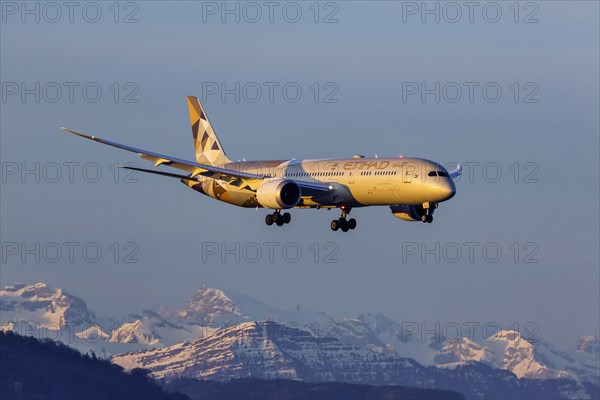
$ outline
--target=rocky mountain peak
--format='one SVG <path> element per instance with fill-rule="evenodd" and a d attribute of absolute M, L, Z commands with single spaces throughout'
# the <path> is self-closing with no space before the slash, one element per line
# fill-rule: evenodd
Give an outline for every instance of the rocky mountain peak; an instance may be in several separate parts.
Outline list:
<path fill-rule="evenodd" d="M 240 316 L 241 312 L 234 301 L 223 292 L 222 290 L 206 286 L 202 286 L 194 295 L 192 299 L 187 304 L 185 309 L 181 311 L 180 316 L 186 319 L 199 321 L 205 323 L 211 323 L 218 317 L 225 315 L 229 315 Z"/>
<path fill-rule="evenodd" d="M 10 315 L 20 316 L 16 320 L 21 320 L 26 316 L 27 321 L 39 324 L 52 324 L 63 329 L 66 325 L 71 324 L 76 326 L 93 321 L 95 317 L 94 313 L 88 310 L 86 303 L 81 299 L 61 289 L 53 289 L 44 283 L 30 284 L 32 285 L 17 284 L 4 287 L 0 292 L 0 310 Z"/>

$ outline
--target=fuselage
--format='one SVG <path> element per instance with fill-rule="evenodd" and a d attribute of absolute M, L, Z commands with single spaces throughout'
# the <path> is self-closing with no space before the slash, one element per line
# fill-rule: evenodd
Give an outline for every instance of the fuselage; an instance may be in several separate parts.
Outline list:
<path fill-rule="evenodd" d="M 367 158 L 356 156 L 352 158 L 336 159 L 290 160 L 274 160 L 224 163 L 223 168 L 244 172 L 267 175 L 274 179 L 288 179 L 297 181 L 325 183 L 336 189 L 319 197 L 305 195 L 296 207 L 327 208 L 343 206 L 353 207 L 402 204 L 407 205 L 417 205 L 442 202 L 453 197 L 455 193 L 455 186 L 446 169 L 438 163 L 420 158 Z M 243 207 L 261 207 L 256 198 L 255 188 L 248 182 L 238 181 L 229 183 L 208 178 L 199 177 L 199 183 L 183 181 L 186 185 L 213 198 Z"/>

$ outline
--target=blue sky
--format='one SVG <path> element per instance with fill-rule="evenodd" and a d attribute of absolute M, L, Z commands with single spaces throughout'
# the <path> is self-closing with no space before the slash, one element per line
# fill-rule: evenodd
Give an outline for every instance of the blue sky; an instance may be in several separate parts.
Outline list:
<path fill-rule="evenodd" d="M 1 202 L 3 251 L 8 242 L 50 248 L 48 243 L 79 243 L 72 261 L 64 254 L 53 263 L 48 252 L 37 264 L 32 256 L 2 254 L 1 283 L 44 281 L 80 295 L 101 315 L 121 316 L 158 303 L 180 306 L 202 284 L 232 289 L 285 308 L 304 307 L 340 316 L 379 311 L 401 322 L 497 322 L 501 327 L 535 321 L 541 336 L 568 347 L 581 335 L 599 332 L 599 115 L 598 2 L 535 2 L 537 10 L 520 3 L 518 23 L 510 3 L 498 2 L 503 16 L 492 24 L 476 8 L 472 24 L 464 17 L 455 24 L 403 14 L 408 2 L 342 2 L 319 6 L 319 22 L 315 24 L 313 2 L 297 3 L 303 12 L 299 22 L 290 24 L 276 8 L 272 24 L 264 16 L 256 23 L 204 14 L 202 2 L 154 2 L 120 3 L 118 24 L 109 3 L 100 3 L 102 18 L 90 24 L 77 9 L 71 24 L 65 16 L 54 23 L 20 14 L 4 8 L 1 29 L 1 156 L 3 167 Z M 344 157 L 356 154 L 387 156 L 419 156 L 444 163 L 467 162 L 475 167 L 460 179 L 457 196 L 437 210 L 434 224 L 407 223 L 392 217 L 387 207 L 353 210 L 360 227 L 347 235 L 331 232 L 328 226 L 338 211 L 293 210 L 293 223 L 280 230 L 263 224 L 265 212 L 231 207 L 195 193 L 175 180 L 136 174 L 137 183 L 116 182 L 111 164 L 133 162 L 142 167 L 152 166 L 133 155 L 63 134 L 61 125 L 161 153 L 190 159 L 194 158 L 185 95 L 200 95 L 207 82 L 228 85 L 271 82 L 292 83 L 302 89 L 300 101 L 292 103 L 276 88 L 274 101 L 208 97 L 205 107 L 230 158 L 245 159 Z M 447 101 L 452 91 L 437 104 L 432 97 L 403 96 L 403 82 L 428 86 L 476 82 L 474 100 Z M 278 242 L 273 262 L 264 254 L 256 263 L 205 253 L 210 247 L 251 250 L 256 242 L 264 252 L 270 242 Z M 454 264 L 449 250 L 477 241 L 473 263 L 464 253 Z M 7 94 L 16 87 L 35 87 L 35 81 L 47 90 L 36 104 L 34 95 Z M 65 89 L 65 82 L 77 82 L 72 103 L 65 92 L 53 103 L 52 81 Z M 104 251 L 96 264 L 84 259 L 80 250 L 87 242 Z M 98 102 L 86 101 L 80 89 L 90 83 L 103 89 Z M 498 102 L 486 101 L 480 89 L 486 84 L 502 88 Z M 440 263 L 432 256 L 406 255 L 408 248 L 437 249 Z M 500 260 L 492 262 L 480 252 L 484 246 L 502 249 Z M 302 249 L 298 263 L 286 260 L 280 249 Z M 24 168 L 35 169 L 38 162 L 41 177 L 19 175 Z M 336 103 L 323 101 L 334 83 Z M 133 248 L 138 263 L 122 262 Z M 323 23 L 326 14 L 333 12 L 338 23 Z M 102 176 L 95 182 L 89 177 L 99 165 Z M 74 181 L 69 183 L 67 163 L 73 163 Z M 123 102 L 123 95 L 134 93 L 135 104 Z M 138 23 L 123 23 L 123 18 L 131 12 Z M 51 182 L 57 163 L 63 177 Z M 331 250 L 337 263 L 323 262 Z M 538 23 L 523 23 L 525 16 L 538 19 Z M 523 262 L 533 252 L 537 263 Z M 321 91 L 314 102 L 314 82 Z M 497 183 L 493 171 L 503 172 Z"/>

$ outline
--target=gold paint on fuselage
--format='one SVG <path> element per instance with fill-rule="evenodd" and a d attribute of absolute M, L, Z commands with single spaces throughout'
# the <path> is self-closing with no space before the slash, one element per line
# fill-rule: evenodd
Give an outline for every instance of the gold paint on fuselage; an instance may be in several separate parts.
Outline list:
<path fill-rule="evenodd" d="M 270 176 L 274 179 L 287 179 L 295 181 L 316 182 L 329 184 L 333 187 L 332 191 L 320 197 L 304 196 L 298 207 L 336 207 L 342 205 L 353 207 L 383 205 L 421 205 L 426 202 L 437 203 L 450 199 L 455 193 L 454 183 L 450 177 L 434 176 L 427 175 L 432 171 L 447 171 L 436 162 L 418 158 L 350 158 L 345 159 L 295 160 L 275 160 L 240 162 L 229 163 L 221 166 L 228 169 Z M 209 196 L 228 203 L 244 207 L 262 207 L 255 199 L 255 189 L 265 181 L 254 180 L 240 181 L 229 183 L 199 176 L 201 192 Z M 198 184 L 186 183 L 190 187 L 196 186 L 196 191 Z"/>

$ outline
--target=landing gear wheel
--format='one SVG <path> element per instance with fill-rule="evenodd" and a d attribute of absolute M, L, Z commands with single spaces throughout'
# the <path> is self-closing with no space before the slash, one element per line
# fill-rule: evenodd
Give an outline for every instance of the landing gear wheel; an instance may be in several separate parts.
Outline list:
<path fill-rule="evenodd" d="M 356 220 L 353 218 L 351 218 L 348 222 L 348 228 L 352 230 L 356 228 L 357 224 Z"/>
<path fill-rule="evenodd" d="M 349 229 L 349 224 L 347 220 L 345 219 L 341 219 L 338 221 L 341 228 L 343 232 L 347 232 Z"/>
<path fill-rule="evenodd" d="M 433 219 L 433 216 L 431 215 L 427 215 L 427 219 L 426 222 L 428 223 L 432 223 Z"/>
<path fill-rule="evenodd" d="M 266 215 L 265 219 L 265 223 L 270 226 L 273 224 L 274 220 L 273 219 L 273 215 L 271 214 L 267 214 L 269 215 Z"/>
<path fill-rule="evenodd" d="M 283 218 L 278 218 L 276 222 L 276 225 L 279 226 L 280 226 L 284 225 L 284 221 Z"/>
<path fill-rule="evenodd" d="M 282 215 L 283 221 L 286 224 L 290 223 L 291 219 L 291 214 L 286 212 Z"/>
<path fill-rule="evenodd" d="M 340 228 L 338 220 L 332 220 L 330 226 L 333 231 L 336 231 Z"/>
<path fill-rule="evenodd" d="M 281 214 L 277 211 L 272 214 L 273 221 L 276 223 L 281 219 Z"/>
<path fill-rule="evenodd" d="M 428 219 L 428 215 L 424 214 L 423 214 L 421 218 L 422 222 L 425 223 L 426 223 Z"/>

